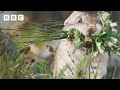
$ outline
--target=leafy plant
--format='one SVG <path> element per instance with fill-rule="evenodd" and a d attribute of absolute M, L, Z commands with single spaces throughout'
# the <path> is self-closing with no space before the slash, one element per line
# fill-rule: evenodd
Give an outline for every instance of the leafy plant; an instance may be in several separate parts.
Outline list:
<path fill-rule="evenodd" d="M 44 60 L 40 60 L 36 62 L 35 67 L 35 73 L 39 73 L 42 77 L 43 76 L 47 74 L 47 77 L 43 77 L 46 78 L 52 78 L 52 71 L 49 66 L 49 64 L 48 66 Z"/>
<path fill-rule="evenodd" d="M 25 76 L 29 76 L 32 75 L 32 70 L 30 66 L 30 65 L 25 63 L 25 59 L 23 55 L 22 54 L 20 55 L 16 55 L 13 57 L 12 55 L 12 57 L 5 52 L 4 51 L 3 55 L 0 56 L 0 78 L 3 79 L 15 79 L 13 78 L 20 79 L 25 78 Z"/>

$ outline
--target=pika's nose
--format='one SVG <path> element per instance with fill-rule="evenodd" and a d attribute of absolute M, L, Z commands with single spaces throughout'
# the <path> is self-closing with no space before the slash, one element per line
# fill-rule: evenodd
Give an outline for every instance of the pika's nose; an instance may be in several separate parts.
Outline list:
<path fill-rule="evenodd" d="M 91 27 L 91 28 L 88 29 L 88 32 L 90 35 L 95 33 L 96 30 L 95 29 Z"/>

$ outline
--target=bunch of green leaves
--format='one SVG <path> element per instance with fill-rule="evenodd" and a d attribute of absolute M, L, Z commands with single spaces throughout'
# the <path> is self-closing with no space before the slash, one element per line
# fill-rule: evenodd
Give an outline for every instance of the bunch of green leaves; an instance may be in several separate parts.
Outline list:
<path fill-rule="evenodd" d="M 100 16 L 100 20 L 102 24 L 103 27 L 101 33 L 99 35 L 95 36 L 86 37 L 81 34 L 76 28 L 72 28 L 68 31 L 68 35 L 72 35 L 75 36 L 74 44 L 74 48 L 73 52 L 74 54 L 76 50 L 87 42 L 87 40 L 93 43 L 94 43 L 97 48 L 99 53 L 103 54 L 104 52 L 108 52 L 112 51 L 113 53 L 118 55 L 119 51 L 120 53 L 119 44 L 120 34 L 114 31 L 113 29 L 114 29 L 111 25 L 111 24 L 115 24 L 117 23 L 112 23 L 111 19 L 110 18 L 111 14 L 107 13 L 109 12 L 104 12 L 102 16 Z"/>
<path fill-rule="evenodd" d="M 84 43 L 85 36 L 84 36 L 75 28 L 71 28 L 67 33 L 68 36 L 74 36 L 75 38 L 74 42 L 74 46 L 73 53 L 75 53 L 78 48 Z"/>
<path fill-rule="evenodd" d="M 119 43 L 120 35 L 118 32 L 114 31 L 114 27 L 113 29 L 112 24 L 116 24 L 117 23 L 112 23 L 112 21 L 110 19 L 111 14 L 110 14 L 106 12 L 104 12 L 104 13 L 100 19 L 102 23 L 103 26 L 102 31 L 98 36 L 93 37 L 93 38 L 95 41 L 97 47 L 100 53 L 103 54 L 105 52 L 112 52 L 116 55 L 118 55 L 118 54 L 120 51 Z"/>
<path fill-rule="evenodd" d="M 67 32 L 63 31 L 62 32 L 62 27 L 59 27 L 64 25 L 60 24 L 60 22 L 43 22 L 45 23 L 38 22 L 40 23 L 36 22 L 32 22 L 26 21 L 26 23 L 20 27 L 18 28 L 3 28 L 1 27 L 0 29 L 3 31 L 10 33 L 11 36 L 9 37 L 12 37 L 11 40 L 13 43 L 17 48 L 21 48 L 29 44 L 35 44 L 37 46 L 41 46 L 42 43 L 47 41 L 58 40 L 62 39 L 67 38 Z"/>
<path fill-rule="evenodd" d="M 2 30 L 6 30 L 10 32 L 12 31 L 16 33 L 14 34 L 9 34 L 12 42 L 16 48 L 20 49 L 28 45 L 29 44 L 34 44 L 38 46 L 41 46 L 43 42 L 56 40 L 67 39 L 68 36 L 74 36 L 75 33 L 76 35 L 75 34 L 76 39 L 75 42 L 75 46 L 74 53 L 80 45 L 80 43 L 83 39 L 84 38 L 79 35 L 80 34 L 82 35 L 79 31 L 74 28 L 71 29 L 67 31 L 63 31 L 62 28 L 50 28 L 51 26 L 46 25 L 48 24 L 39 24 L 30 22 L 29 24 L 29 22 L 21 28 L 18 28 L 14 29 L 16 28 L 9 29 L 1 28 Z"/>

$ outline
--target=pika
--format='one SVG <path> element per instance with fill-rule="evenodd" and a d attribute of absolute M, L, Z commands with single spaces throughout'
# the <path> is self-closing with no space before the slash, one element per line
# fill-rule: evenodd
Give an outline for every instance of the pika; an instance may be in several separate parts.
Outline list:
<path fill-rule="evenodd" d="M 88 64 L 89 60 L 88 60 L 86 51 L 83 49 L 86 47 L 83 47 L 79 48 L 73 55 L 74 42 L 69 44 L 67 39 L 62 39 L 64 40 L 61 40 L 60 44 L 57 50 L 56 51 L 54 59 L 55 60 L 54 65 L 54 69 L 53 71 L 54 77 L 62 79 L 83 79 L 81 78 L 90 79 L 101 79 L 106 77 L 107 73 L 107 64 L 109 57 L 108 53 L 104 53 L 103 55 L 98 53 L 95 57 L 90 59 L 90 69 Z M 103 11 L 74 11 L 65 21 L 63 30 L 66 31 L 67 31 L 71 28 L 75 28 L 79 30 L 84 36 L 94 36 L 99 35 L 102 29 L 102 25 L 99 18 L 103 13 Z"/>

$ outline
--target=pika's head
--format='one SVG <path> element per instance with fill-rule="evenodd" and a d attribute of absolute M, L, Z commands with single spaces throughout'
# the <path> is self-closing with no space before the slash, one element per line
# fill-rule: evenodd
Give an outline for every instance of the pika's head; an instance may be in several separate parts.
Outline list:
<path fill-rule="evenodd" d="M 94 36 L 99 35 L 100 31 L 101 33 L 102 27 L 102 26 L 100 22 L 100 18 L 99 18 L 103 13 L 103 11 L 75 11 L 65 20 L 64 25 L 65 26 L 64 29 L 65 31 L 69 30 L 71 28 L 75 28 L 79 30 L 84 36 L 91 36 L 89 35 Z"/>

